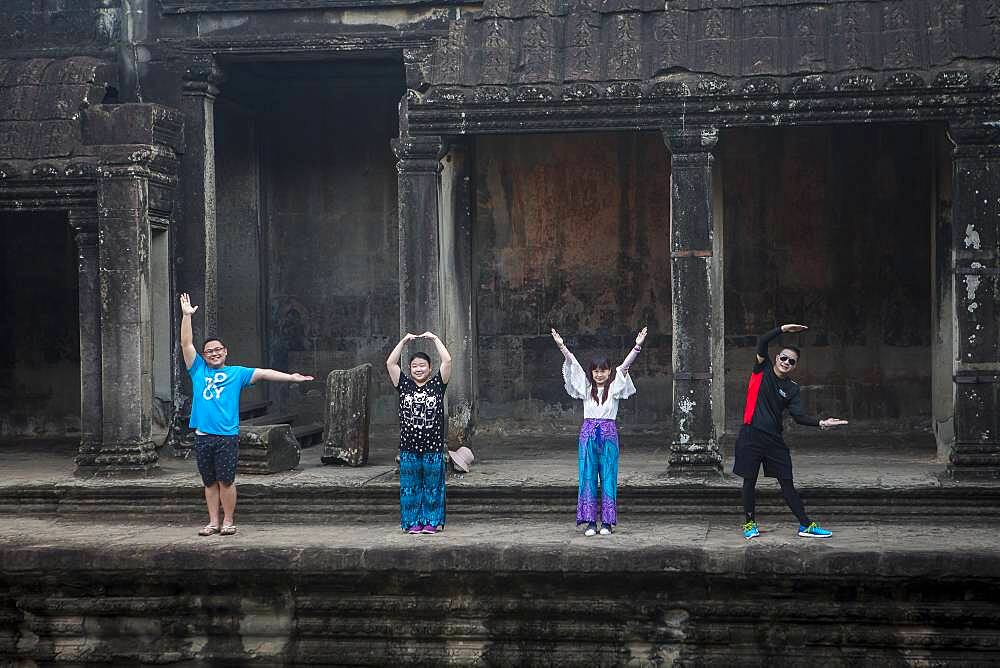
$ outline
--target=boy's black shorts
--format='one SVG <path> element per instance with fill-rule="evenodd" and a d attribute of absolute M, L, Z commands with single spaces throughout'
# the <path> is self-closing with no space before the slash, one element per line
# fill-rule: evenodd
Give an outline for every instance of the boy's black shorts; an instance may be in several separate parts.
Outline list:
<path fill-rule="evenodd" d="M 754 428 L 750 425 L 743 425 L 736 440 L 733 473 L 745 478 L 756 477 L 762 463 L 765 476 L 780 479 L 792 479 L 792 464 L 789 450 L 781 438 Z"/>
<path fill-rule="evenodd" d="M 209 487 L 213 485 L 218 481 L 228 486 L 234 483 L 238 461 L 238 435 L 229 436 L 205 434 L 196 434 L 194 445 L 199 473 L 201 474 L 204 486 Z"/>

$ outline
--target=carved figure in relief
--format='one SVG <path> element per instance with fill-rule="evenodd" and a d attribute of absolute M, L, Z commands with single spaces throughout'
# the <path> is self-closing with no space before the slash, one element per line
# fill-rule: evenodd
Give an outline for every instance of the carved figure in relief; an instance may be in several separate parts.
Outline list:
<path fill-rule="evenodd" d="M 706 18 L 705 27 L 705 36 L 711 38 L 722 38 L 726 37 L 726 33 L 723 16 L 719 10 L 711 10 Z"/>
<path fill-rule="evenodd" d="M 409 534 L 436 534 L 445 527 L 446 483 L 446 429 L 444 407 L 444 396 L 452 370 L 452 356 L 438 336 L 429 331 L 419 335 L 407 333 L 391 351 L 386 361 L 386 367 L 391 381 L 399 396 L 400 447 L 399 458 L 401 530 Z M 439 358 L 439 371 L 433 375 L 431 357 L 423 352 L 416 352 L 410 358 L 408 375 L 402 372 L 399 362 L 404 346 L 419 339 L 432 341 Z"/>
<path fill-rule="evenodd" d="M 636 390 L 628 371 L 639 353 L 647 335 L 645 326 L 636 337 L 634 346 L 620 365 L 613 370 L 607 357 L 598 357 L 592 360 L 586 372 L 556 330 L 552 329 L 550 334 L 563 355 L 562 372 L 566 391 L 571 398 L 583 400 L 584 418 L 578 441 L 578 500 L 576 522 L 577 526 L 586 525 L 585 535 L 589 537 L 597 534 L 610 535 L 617 525 L 617 486 L 619 455 L 619 440 L 616 421 L 619 402 L 635 394 Z M 598 510 L 598 483 L 601 489 L 600 509 Z"/>
<path fill-rule="evenodd" d="M 771 362 L 768 356 L 768 344 L 783 333 L 798 333 L 809 329 L 805 325 L 785 324 L 761 336 L 758 340 L 756 359 L 749 382 L 742 427 L 736 440 L 733 473 L 743 478 L 744 538 L 750 540 L 760 535 L 755 516 L 755 486 L 762 465 L 765 477 L 777 477 L 784 499 L 799 521 L 798 536 L 809 538 L 827 538 L 833 533 L 822 528 L 807 515 L 802 500 L 794 486 L 790 453 L 783 439 L 783 420 L 785 410 L 789 412 L 797 423 L 825 429 L 846 424 L 847 421 L 836 418 L 819 419 L 806 414 L 801 399 L 799 385 L 790 379 L 800 359 L 800 349 L 791 345 L 783 346 Z"/>

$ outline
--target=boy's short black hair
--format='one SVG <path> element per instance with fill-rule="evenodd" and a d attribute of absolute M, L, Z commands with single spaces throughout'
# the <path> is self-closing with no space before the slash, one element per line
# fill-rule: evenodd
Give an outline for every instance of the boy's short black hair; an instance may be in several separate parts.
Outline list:
<path fill-rule="evenodd" d="M 783 345 L 782 348 L 784 350 L 789 350 L 795 353 L 797 357 L 801 357 L 801 352 L 799 348 L 793 345 Z"/>
<path fill-rule="evenodd" d="M 216 340 L 223 348 L 227 348 L 225 344 L 220 338 L 216 337 L 209 337 L 204 340 L 202 347 L 202 351 L 204 351 L 208 344 Z"/>

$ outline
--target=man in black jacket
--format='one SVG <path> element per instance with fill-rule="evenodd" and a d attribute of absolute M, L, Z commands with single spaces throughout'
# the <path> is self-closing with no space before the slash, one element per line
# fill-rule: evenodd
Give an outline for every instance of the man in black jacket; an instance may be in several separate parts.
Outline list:
<path fill-rule="evenodd" d="M 832 533 L 810 520 L 793 482 L 791 457 L 783 438 L 783 415 L 786 408 L 798 424 L 827 428 L 848 423 L 844 419 L 830 418 L 820 420 L 805 413 L 802 405 L 799 386 L 789 377 L 795 369 L 800 355 L 799 349 L 793 346 L 783 347 L 771 363 L 768 359 L 768 343 L 782 334 L 806 331 L 806 325 L 786 324 L 761 336 L 758 341 L 756 360 L 749 383 L 743 425 L 736 440 L 733 472 L 743 478 L 743 502 L 745 514 L 744 537 L 748 540 L 758 536 L 759 531 L 755 518 L 755 488 L 760 467 L 763 463 L 765 476 L 778 479 L 784 499 L 801 524 L 797 535 L 802 537 L 819 538 L 830 537 Z"/>

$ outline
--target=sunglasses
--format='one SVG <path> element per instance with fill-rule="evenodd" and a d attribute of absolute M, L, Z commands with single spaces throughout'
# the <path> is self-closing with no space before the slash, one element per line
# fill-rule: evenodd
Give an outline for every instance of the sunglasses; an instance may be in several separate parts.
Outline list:
<path fill-rule="evenodd" d="M 790 357 L 786 355 L 779 355 L 778 358 L 779 360 L 788 364 L 791 366 L 795 366 L 798 359 Z"/>

